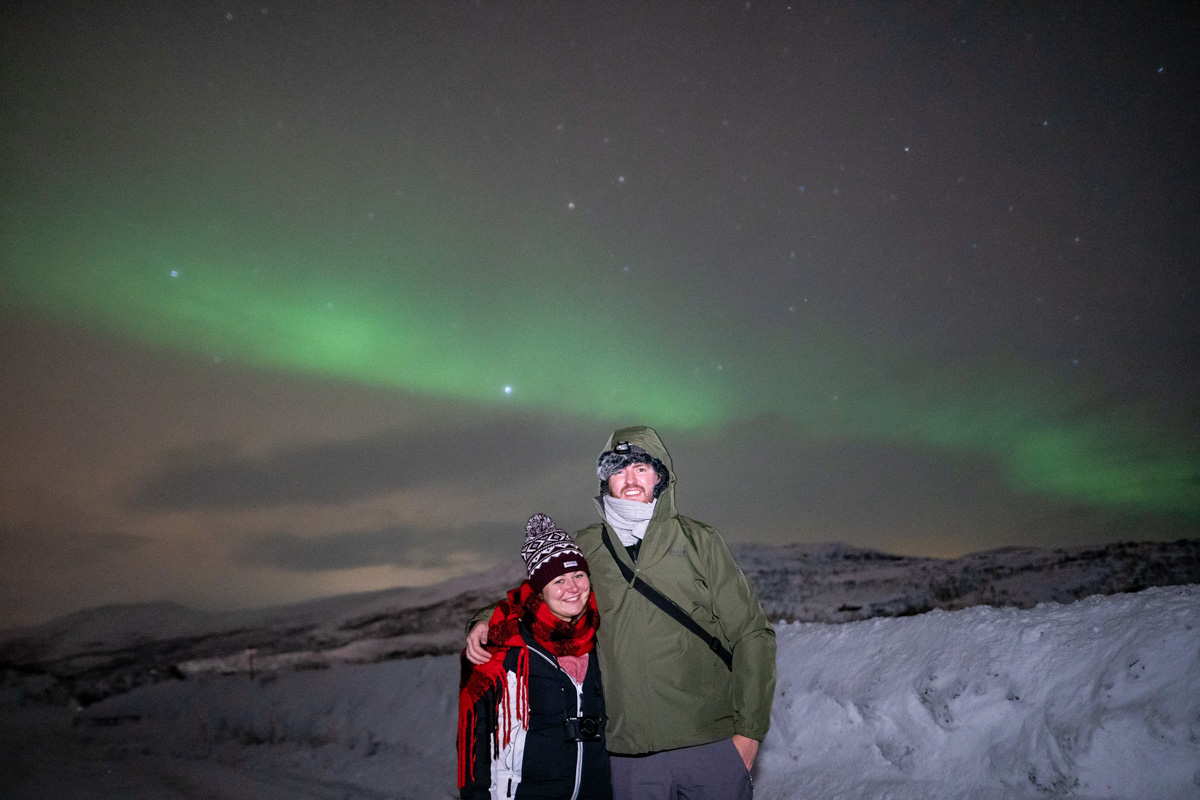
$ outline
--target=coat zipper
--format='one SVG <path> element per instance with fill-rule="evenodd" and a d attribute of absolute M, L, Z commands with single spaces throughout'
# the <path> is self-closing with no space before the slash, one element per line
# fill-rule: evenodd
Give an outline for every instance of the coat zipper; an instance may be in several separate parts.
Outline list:
<path fill-rule="evenodd" d="M 581 787 L 582 763 L 584 743 L 580 740 L 577 744 L 577 755 L 575 777 L 575 785 L 571 800 L 577 800 Z M 582 684 L 576 685 L 572 679 L 572 684 L 575 688 L 576 692 L 576 718 L 582 716 Z"/>
<path fill-rule="evenodd" d="M 549 662 L 564 675 L 575 689 L 576 695 L 576 718 L 582 714 L 582 684 L 576 684 L 556 660 L 541 652 L 536 648 L 530 647 L 530 651 L 536 653 Z M 581 788 L 583 745 L 582 741 L 576 743 L 577 747 L 574 788 L 570 800 L 577 800 Z"/>

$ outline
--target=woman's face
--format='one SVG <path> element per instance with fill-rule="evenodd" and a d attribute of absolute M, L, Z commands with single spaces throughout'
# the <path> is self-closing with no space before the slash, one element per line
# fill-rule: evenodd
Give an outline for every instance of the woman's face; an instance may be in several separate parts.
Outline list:
<path fill-rule="evenodd" d="M 577 571 L 559 576 L 548 583 L 542 591 L 542 597 L 552 614 L 561 620 L 570 621 L 582 614 L 587 605 L 590 592 L 590 582 L 587 572 Z"/>

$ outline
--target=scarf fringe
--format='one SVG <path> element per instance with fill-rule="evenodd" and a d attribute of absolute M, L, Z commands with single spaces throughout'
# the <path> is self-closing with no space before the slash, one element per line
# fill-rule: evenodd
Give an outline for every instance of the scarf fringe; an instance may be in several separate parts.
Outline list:
<path fill-rule="evenodd" d="M 478 713 L 473 705 L 465 709 L 460 708 L 457 739 L 458 761 L 458 785 L 460 789 L 474 779 L 473 756 L 477 741 L 475 734 Z M 492 728 L 492 738 L 493 758 L 498 757 L 501 748 L 506 748 L 511 744 L 514 721 L 511 715 L 513 711 L 507 678 L 503 673 L 489 691 L 499 691 L 498 713 L 496 723 Z M 515 704 L 516 722 L 526 731 L 529 725 L 528 676 L 529 671 L 528 650 L 520 647 L 517 657 L 517 679 Z"/>

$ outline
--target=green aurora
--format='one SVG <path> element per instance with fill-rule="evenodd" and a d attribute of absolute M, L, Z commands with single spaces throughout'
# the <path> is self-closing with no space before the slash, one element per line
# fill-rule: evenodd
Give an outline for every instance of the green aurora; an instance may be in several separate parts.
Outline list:
<path fill-rule="evenodd" d="M 116 196 L 55 204 L 37 219 L 9 219 L 3 231 L 4 302 L 16 311 L 92 328 L 157 349 L 262 368 L 388 387 L 428 397 L 521 406 L 595 419 L 635 420 L 672 428 L 712 428 L 757 415 L 782 415 L 805 436 L 848 438 L 968 451 L 993 457 L 1012 487 L 1084 506 L 1132 513 L 1155 512 L 1200 520 L 1200 461 L 1180 422 L 1154 420 L 1133 406 L 1103 413 L 1079 411 L 1091 399 L 1022 364 L 911 369 L 898 355 L 850 340 L 812 322 L 801 334 L 766 333 L 745 319 L 702 324 L 679 303 L 651 305 L 648 297 L 590 277 L 606 266 L 582 241 L 552 250 L 534 247 L 522 262 L 483 236 L 470 237 L 413 220 L 388 232 L 331 231 L 286 222 L 263 210 L 146 207 Z M 629 335 L 629 319 L 653 320 L 652 335 Z M 639 389 L 618 392 L 613 376 Z"/>

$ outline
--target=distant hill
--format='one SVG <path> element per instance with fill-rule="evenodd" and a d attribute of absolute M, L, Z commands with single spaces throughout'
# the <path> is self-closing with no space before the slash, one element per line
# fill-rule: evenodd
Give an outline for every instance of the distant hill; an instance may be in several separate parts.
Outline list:
<path fill-rule="evenodd" d="M 1097 547 L 1043 549 L 1008 547 L 947 560 L 893 555 L 839 544 L 777 546 L 749 544 L 733 547 L 735 557 L 757 590 L 768 615 L 773 621 L 844 622 L 880 616 L 905 616 L 936 609 L 952 610 L 978 605 L 1028 608 L 1042 602 L 1068 603 L 1089 596 L 1139 591 L 1154 586 L 1200 584 L 1200 540 L 1180 540 L 1173 542 L 1123 542 Z"/>
<path fill-rule="evenodd" d="M 475 610 L 495 601 L 524 576 L 520 562 L 430 587 L 395 589 L 326 598 L 283 607 L 221 613 L 203 612 L 169 603 L 103 607 L 71 614 L 38 626 L 10 632 L 0 642 L 0 665 L 7 688 L 44 701 L 85 704 L 147 683 L 195 674 L 325 668 L 333 663 L 362 663 L 455 652 L 461 648 L 464 625 Z M 948 560 L 900 556 L 838 544 L 740 545 L 733 548 L 735 556 L 757 591 L 771 620 L 838 623 L 874 617 L 912 615 L 937 608 L 950 610 L 976 605 L 1030 607 L 1044 601 L 1069 602 L 1091 595 L 1138 591 L 1152 586 L 1200 584 L 1200 539 L 1164 543 L 1118 543 L 1102 547 L 1045 549 L 1004 548 Z"/>

